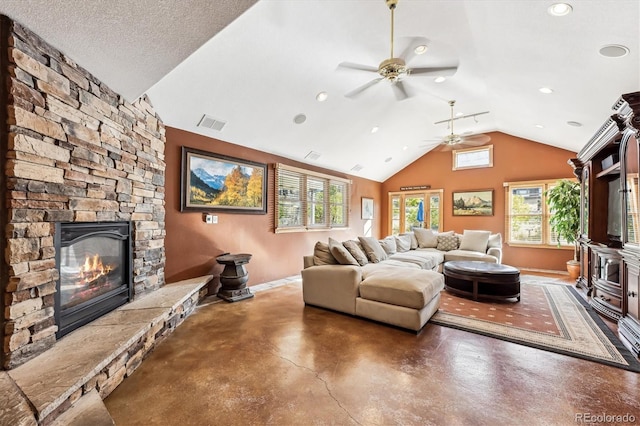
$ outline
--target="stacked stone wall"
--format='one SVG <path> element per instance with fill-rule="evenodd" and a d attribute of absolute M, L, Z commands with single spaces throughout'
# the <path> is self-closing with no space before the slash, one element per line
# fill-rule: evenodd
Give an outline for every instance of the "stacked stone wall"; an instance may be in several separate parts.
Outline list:
<path fill-rule="evenodd" d="M 132 221 L 134 299 L 163 285 L 165 259 L 164 126 L 145 96 L 131 104 L 77 64 L 20 24 L 8 20 L 8 40 L 3 40 L 6 69 L 0 70 L 6 88 L 1 107 L 6 109 L 7 121 L 2 143 L 5 159 L 3 186 L 6 212 L 2 225 L 4 232 L 4 283 L 3 368 L 10 369 L 45 351 L 55 343 L 54 297 L 58 275 L 55 263 L 54 222 Z"/>

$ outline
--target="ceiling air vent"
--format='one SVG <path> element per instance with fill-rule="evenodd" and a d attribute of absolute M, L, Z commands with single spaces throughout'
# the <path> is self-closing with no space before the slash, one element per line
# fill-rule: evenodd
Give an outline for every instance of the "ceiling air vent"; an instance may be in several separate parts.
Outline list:
<path fill-rule="evenodd" d="M 317 160 L 321 155 L 320 153 L 312 151 L 311 151 L 303 158 L 310 160 Z"/>
<path fill-rule="evenodd" d="M 363 166 L 359 164 L 357 164 L 351 168 L 351 171 L 356 172 L 357 172 L 363 169 Z"/>
<path fill-rule="evenodd" d="M 222 130 L 226 124 L 226 122 L 214 118 L 205 114 L 203 116 L 198 124 L 198 127 L 203 127 L 212 129 L 218 131 L 222 131 Z"/>

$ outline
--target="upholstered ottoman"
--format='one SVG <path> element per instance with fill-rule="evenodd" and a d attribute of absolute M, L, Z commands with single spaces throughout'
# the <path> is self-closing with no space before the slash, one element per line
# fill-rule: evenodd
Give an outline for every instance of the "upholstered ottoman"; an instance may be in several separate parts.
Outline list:
<path fill-rule="evenodd" d="M 444 286 L 444 278 L 442 274 L 429 270 L 403 268 L 402 272 L 398 268 L 388 267 L 390 268 L 377 268 L 363 273 L 363 280 L 359 286 L 359 295 L 356 299 L 356 315 L 408 329 L 419 331 L 439 308 L 440 293 Z"/>

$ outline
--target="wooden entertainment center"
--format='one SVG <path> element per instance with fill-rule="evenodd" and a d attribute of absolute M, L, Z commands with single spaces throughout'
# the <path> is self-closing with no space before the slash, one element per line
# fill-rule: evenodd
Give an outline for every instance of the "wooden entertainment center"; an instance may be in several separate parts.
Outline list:
<path fill-rule="evenodd" d="M 568 160 L 581 184 L 581 222 L 579 243 L 581 268 L 576 285 L 585 291 L 592 307 L 602 315 L 617 322 L 620 335 L 627 340 L 636 355 L 640 355 L 640 298 L 638 294 L 640 286 L 640 211 L 639 171 L 640 167 L 640 92 L 623 94 L 612 108 L 614 112 L 578 154 L 577 158 Z"/>

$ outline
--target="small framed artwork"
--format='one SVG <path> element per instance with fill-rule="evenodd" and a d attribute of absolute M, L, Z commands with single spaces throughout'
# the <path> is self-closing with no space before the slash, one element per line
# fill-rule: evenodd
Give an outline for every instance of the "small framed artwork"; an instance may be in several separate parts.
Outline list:
<path fill-rule="evenodd" d="M 181 211 L 214 211 L 251 214 L 266 214 L 267 208 L 267 165 L 260 163 L 198 150 L 182 146 L 181 203 Z"/>
<path fill-rule="evenodd" d="M 372 198 L 368 198 L 362 197 L 361 218 L 364 219 L 373 219 L 374 215 L 374 201 Z"/>
<path fill-rule="evenodd" d="M 486 190 L 454 191 L 453 194 L 453 216 L 493 216 L 493 189 L 488 189 Z"/>

